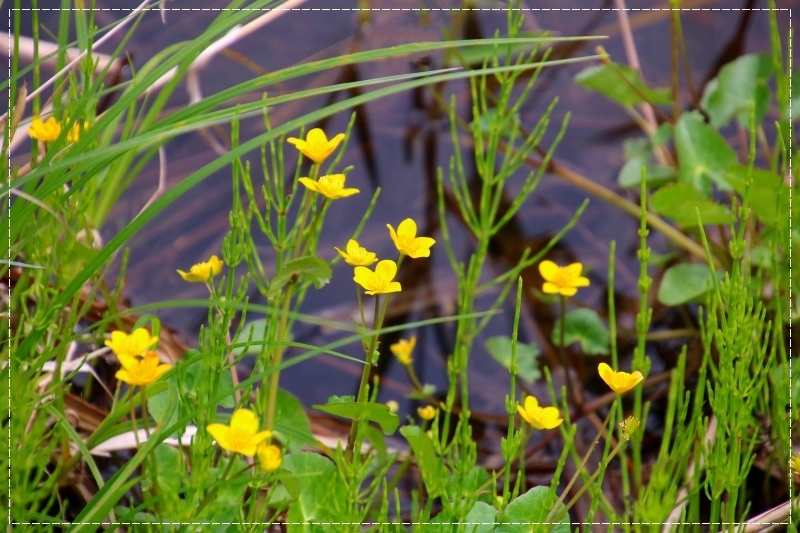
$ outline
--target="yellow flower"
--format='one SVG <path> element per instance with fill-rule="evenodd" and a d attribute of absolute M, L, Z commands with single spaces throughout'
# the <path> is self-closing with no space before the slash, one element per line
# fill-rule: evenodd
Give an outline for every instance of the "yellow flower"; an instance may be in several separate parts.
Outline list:
<path fill-rule="evenodd" d="M 367 251 L 366 249 L 360 246 L 356 240 L 349 239 L 346 248 L 346 252 L 342 252 L 339 248 L 334 247 L 347 264 L 354 266 L 367 266 L 377 262 L 377 257 L 375 253 Z"/>
<path fill-rule="evenodd" d="M 391 237 L 400 253 L 407 255 L 412 258 L 429 257 L 431 246 L 435 243 L 434 239 L 427 237 L 416 237 L 417 227 L 415 223 L 412 219 L 406 219 L 399 224 L 396 233 L 392 226 L 387 224 Z"/>
<path fill-rule="evenodd" d="M 55 141 L 59 136 L 61 132 L 61 126 L 57 120 L 53 117 L 48 118 L 46 122 L 37 117 L 32 120 L 28 133 L 31 138 L 39 141 L 48 142 Z"/>
<path fill-rule="evenodd" d="M 399 340 L 397 343 L 390 345 L 391 352 L 396 356 L 400 363 L 406 366 L 412 363 L 411 355 L 416 343 L 416 336 L 412 336 L 408 341 L 404 339 Z"/>
<path fill-rule="evenodd" d="M 524 401 L 524 408 L 518 404 L 517 409 L 524 420 L 528 422 L 534 429 L 552 429 L 558 427 L 563 421 L 557 408 L 553 407 L 540 407 L 537 399 L 532 396 L 527 396 Z"/>
<path fill-rule="evenodd" d="M 397 266 L 395 262 L 391 260 L 382 260 L 377 264 L 374 272 L 363 266 L 356 266 L 354 272 L 354 281 L 365 289 L 367 295 L 383 294 L 401 291 L 401 286 L 399 282 L 392 281 L 397 271 Z"/>
<path fill-rule="evenodd" d="M 397 401 L 393 400 L 389 400 L 385 404 L 391 413 L 397 413 L 399 410 L 399 405 Z"/>
<path fill-rule="evenodd" d="M 155 381 L 172 367 L 168 364 L 159 364 L 159 360 L 158 355 L 154 352 L 147 352 L 142 356 L 119 355 L 118 358 L 123 368 L 116 372 L 116 378 L 131 385 L 147 385 Z"/>
<path fill-rule="evenodd" d="M 428 406 L 417 408 L 417 412 L 420 418 L 427 421 L 432 420 L 435 416 L 436 408 L 430 405 L 426 405 Z"/>
<path fill-rule="evenodd" d="M 207 431 L 223 449 L 250 457 L 254 457 L 258 445 L 270 437 L 272 433 L 268 431 L 258 432 L 258 420 L 254 412 L 245 408 L 234 411 L 230 421 L 230 426 L 218 423 L 213 423 L 207 426 Z"/>
<path fill-rule="evenodd" d="M 600 376 L 603 380 L 612 390 L 618 394 L 623 394 L 631 389 L 643 380 L 643 376 L 638 370 L 632 373 L 622 372 L 615 372 L 605 363 L 599 363 L 598 370 Z"/>
<path fill-rule="evenodd" d="M 68 132 L 66 139 L 68 143 L 73 143 L 78 141 L 82 133 L 88 130 L 91 124 L 87 121 L 83 122 L 82 127 L 79 121 L 76 121 Z"/>
<path fill-rule="evenodd" d="M 789 465 L 794 474 L 800 476 L 800 455 L 794 455 L 790 458 L 789 463 Z"/>
<path fill-rule="evenodd" d="M 202 282 L 206 283 L 213 277 L 221 273 L 224 262 L 219 259 L 216 255 L 212 255 L 208 261 L 196 264 L 192 266 L 189 273 L 180 270 L 176 270 L 184 280 L 188 282 Z"/>
<path fill-rule="evenodd" d="M 306 188 L 321 194 L 332 200 L 347 197 L 359 193 L 359 190 L 354 188 L 344 188 L 345 178 L 345 174 L 335 174 L 321 176 L 318 181 L 305 177 L 298 179 Z"/>
<path fill-rule="evenodd" d="M 551 261 L 546 260 L 539 263 L 539 270 L 545 281 L 543 288 L 543 292 L 549 294 L 559 294 L 565 296 L 572 296 L 576 294 L 578 287 L 584 287 L 589 285 L 589 279 L 581 276 L 583 267 L 581 263 L 574 263 L 564 267 L 560 267 Z"/>
<path fill-rule="evenodd" d="M 158 341 L 158 337 L 151 337 L 149 332 L 144 328 L 138 328 L 129 335 L 121 331 L 112 331 L 110 340 L 106 340 L 104 344 L 109 347 L 119 358 L 128 357 L 132 357 L 144 354 L 148 349 L 153 347 Z"/>
<path fill-rule="evenodd" d="M 324 131 L 318 128 L 314 128 L 308 132 L 305 141 L 297 138 L 288 138 L 286 141 L 295 146 L 299 151 L 318 164 L 323 162 L 337 147 L 345 137 L 344 133 L 339 134 L 329 141 Z"/>
<path fill-rule="evenodd" d="M 282 463 L 282 456 L 280 448 L 274 445 L 269 445 L 262 441 L 258 446 L 256 452 L 262 468 L 266 471 L 270 472 L 279 468 Z"/>

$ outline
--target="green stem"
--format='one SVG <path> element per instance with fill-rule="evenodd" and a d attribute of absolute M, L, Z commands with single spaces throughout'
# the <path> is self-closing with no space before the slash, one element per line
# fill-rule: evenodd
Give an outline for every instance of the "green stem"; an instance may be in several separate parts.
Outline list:
<path fill-rule="evenodd" d="M 560 361 L 564 368 L 565 377 L 567 389 L 568 398 L 572 398 L 576 405 L 580 404 L 577 394 L 577 390 L 573 387 L 571 377 L 570 366 L 568 363 L 565 347 L 565 332 L 566 298 L 564 295 L 560 295 L 560 304 L 559 353 Z"/>
<path fill-rule="evenodd" d="M 270 376 L 267 404 L 265 411 L 266 417 L 266 429 L 273 429 L 275 405 L 276 403 L 280 372 L 275 369 Z M 277 340 L 280 342 L 284 341 L 287 334 L 286 330 L 287 328 L 288 316 L 294 285 L 290 285 L 285 294 L 279 324 Z M 275 349 L 275 353 L 270 364 L 270 368 L 274 369 L 281 364 L 284 347 L 282 344 L 278 344 Z"/>
<path fill-rule="evenodd" d="M 234 457 L 231 453 L 230 459 L 226 468 L 220 479 L 219 484 L 211 489 L 204 499 L 199 505 L 197 509 L 193 512 L 195 516 L 199 516 L 200 513 L 216 494 L 218 490 L 223 484 L 222 482 L 225 481 L 232 467 L 234 462 Z"/>

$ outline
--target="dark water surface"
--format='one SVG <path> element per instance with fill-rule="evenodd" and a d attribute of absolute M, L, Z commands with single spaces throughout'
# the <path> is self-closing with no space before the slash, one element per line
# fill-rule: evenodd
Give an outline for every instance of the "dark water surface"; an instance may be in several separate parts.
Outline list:
<path fill-rule="evenodd" d="M 430 92 L 422 92 L 422 102 L 406 93 L 371 103 L 360 110 L 369 137 L 353 136 L 341 166 L 354 165 L 347 182 L 363 194 L 332 204 L 320 243 L 320 254 L 331 258 L 353 232 L 377 184 L 384 190 L 360 243 L 388 258 L 395 254 L 385 226 L 412 216 L 418 223 L 421 233 L 439 239 L 432 171 L 437 164 L 446 168 L 453 149 L 447 117 L 432 119 Z M 220 55 L 201 72 L 202 93 L 209 95 L 255 76 L 237 55 L 267 72 L 315 59 L 410 42 L 441 39 L 441 28 L 451 26 L 453 17 L 461 17 L 458 38 L 494 35 L 495 29 L 505 30 L 505 12 L 372 11 L 369 25 L 361 25 L 355 11 L 290 11 L 232 47 L 233 54 Z M 229 168 L 210 177 L 154 220 L 130 240 L 131 255 L 125 294 L 134 306 L 181 298 L 205 298 L 204 286 L 184 283 L 176 272 L 217 253 L 227 229 L 232 197 Z M 560 98 L 544 145 L 548 146 L 566 112 L 572 115 L 567 134 L 555 154 L 557 162 L 618 192 L 617 175 L 624 162 L 622 142 L 641 135 L 622 108 L 573 84 L 573 76 L 592 62 L 545 69 L 520 118 L 530 128 L 555 96 Z M 636 259 L 638 221 L 594 197 L 577 226 L 563 239 L 553 259 L 581 261 L 588 268 L 592 286 L 578 295 L 579 302 L 602 311 L 606 306 L 606 277 L 609 241 L 617 240 L 616 284 L 621 328 L 633 328 L 638 270 Z M 742 54 L 769 51 L 768 13 L 763 11 L 694 11 L 681 14 L 694 82 L 699 87 L 715 75 L 718 67 Z M 492 275 L 504 272 L 527 245 L 537 250 L 568 221 L 588 194 L 547 174 L 538 189 L 513 222 L 513 230 L 500 237 L 487 270 Z M 404 274 L 404 292 L 391 321 L 411 321 L 455 312 L 456 284 L 442 247 L 436 246 L 429 261 Z M 606 35 L 610 38 L 576 47 L 569 56 L 592 55 L 594 46 L 602 43 L 615 61 L 626 63 L 615 11 L 527 11 L 524 31 L 549 30 L 561 35 Z M 326 355 L 286 370 L 281 382 L 307 405 L 324 401 L 332 394 L 354 394 L 361 371 L 359 366 Z M 215 18 L 214 11 L 167 12 L 165 24 L 157 11 L 147 14 L 127 49 L 138 67 L 168 45 L 198 36 Z M 469 371 L 476 409 L 501 414 L 509 375 L 486 354 L 482 343 L 492 335 L 511 334 L 512 301 L 477 342 Z M 653 86 L 669 86 L 670 29 L 667 11 L 631 11 L 630 17 L 645 79 Z M 303 311 L 347 323 L 356 310 L 350 266 L 337 264 L 331 284 L 309 294 Z M 454 336 L 451 325 L 422 330 L 414 362 L 422 381 L 446 388 L 445 356 Z M 199 133 L 178 137 L 166 146 L 170 187 L 216 157 Z M 291 91 L 330 84 L 354 75 L 361 79 L 413 72 L 416 56 L 358 65 L 354 72 L 333 71 L 265 91 Z M 136 215 L 157 187 L 157 163 L 147 168 L 118 205 L 103 233 L 107 239 Z M 549 350 L 549 327 L 555 308 L 527 305 L 521 325 L 520 338 Z M 178 329 L 189 346 L 195 344 L 196 332 L 207 316 L 206 310 L 164 309 L 158 313 L 165 324 Z M 389 361 L 380 400 L 401 399 L 408 390 L 401 368 Z M 301 113 L 325 105 L 327 96 L 272 110 L 272 123 L 279 124 Z M 608 8 L 612 3 L 593 0 L 557 0 L 544 3 L 527 2 L 529 7 Z M 473 244 L 455 217 L 449 218 L 454 247 L 465 261 Z M 334 339 L 329 332 L 299 324 L 297 340 L 321 345 Z M 766 8 L 766 1 L 705 1 L 692 4 L 710 8 Z M 456 93 L 461 111 L 469 107 L 466 82 L 447 85 L 446 94 Z M 175 1 L 167 7 L 223 8 L 225 1 Z M 350 113 L 335 116 L 324 125 L 329 135 L 344 131 Z M 247 120 L 241 126 L 243 140 L 263 132 L 261 120 Z M 390 3 L 374 2 L 374 7 L 418 8 L 420 3 L 404 0 Z M 119 11 L 104 11 L 97 14 L 101 26 L 121 16 Z M 671 249 L 658 234 L 650 242 L 657 254 Z M 180 88 L 170 106 L 177 111 L 189 100 Z M 41 13 L 44 25 L 56 30 L 57 13 Z M 524 175 L 508 182 L 509 199 L 520 189 Z M 309 0 L 303 8 L 332 7 L 330 2 Z M 441 53 L 429 56 L 433 68 L 441 66 Z M 788 14 L 780 14 L 782 35 L 786 36 Z M 635 2 L 636 7 L 661 7 L 660 2 Z M 361 358 L 360 346 L 354 345 L 344 352 Z M 272 252 L 264 246 L 262 260 L 269 266 Z M 99 0 L 97 5 L 119 7 L 119 1 Z M 653 370 L 659 371 L 666 363 L 656 358 Z M 437 3 L 428 7 L 456 7 L 455 3 Z M 586 362 L 587 373 L 597 365 L 592 359 Z M 692 102 L 685 92 L 682 103 L 685 108 Z M 293 159 L 294 149 L 287 145 L 285 153 Z M 634 193 L 621 193 L 636 202 Z"/>

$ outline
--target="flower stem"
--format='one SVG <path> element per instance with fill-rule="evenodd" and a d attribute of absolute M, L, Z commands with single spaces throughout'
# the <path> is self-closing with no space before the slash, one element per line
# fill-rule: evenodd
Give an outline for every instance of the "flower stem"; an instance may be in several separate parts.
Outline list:
<path fill-rule="evenodd" d="M 377 344 L 378 334 L 376 332 L 381 328 L 383 319 L 388 305 L 389 295 L 386 295 L 386 301 L 382 313 L 380 305 L 380 294 L 376 294 L 373 325 L 373 334 L 371 338 L 369 348 L 366 353 L 365 358 L 365 363 L 362 375 L 357 398 L 357 403 L 366 403 L 369 399 L 367 394 L 370 374 L 373 363 L 373 354 Z M 353 453 L 358 444 L 357 439 L 359 426 L 361 419 L 355 419 L 352 423 L 345 455 L 348 460 L 352 459 Z"/>
<path fill-rule="evenodd" d="M 274 422 L 274 414 L 278 388 L 280 372 L 275 369 L 270 376 L 269 383 L 267 404 L 265 409 L 266 421 L 266 428 L 272 431 Z M 290 285 L 287 289 L 284 298 L 281 315 L 279 322 L 278 333 L 277 339 L 279 343 L 285 340 L 287 333 L 286 331 L 287 327 L 289 308 L 291 303 L 294 285 Z M 278 344 L 269 367 L 273 369 L 281 364 L 284 347 L 282 344 Z"/>
<path fill-rule="evenodd" d="M 568 397 L 574 400 L 577 405 L 583 402 L 578 402 L 577 391 L 573 386 L 571 378 L 571 370 L 565 348 L 565 332 L 566 298 L 564 295 L 560 295 L 560 309 L 559 354 L 560 360 L 564 370 Z"/>

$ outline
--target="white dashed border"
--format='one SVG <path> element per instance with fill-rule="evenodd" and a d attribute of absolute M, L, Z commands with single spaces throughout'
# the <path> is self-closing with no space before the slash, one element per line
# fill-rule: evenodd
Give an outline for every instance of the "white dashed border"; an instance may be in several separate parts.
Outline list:
<path fill-rule="evenodd" d="M 789 15 L 789 21 L 787 41 L 789 74 L 789 115 L 792 116 L 791 82 L 792 66 L 792 8 L 754 8 L 750 9 L 738 8 L 592 8 L 518 8 L 514 10 L 539 12 L 560 11 L 702 11 L 720 12 L 743 11 L 786 11 Z M 269 11 L 387 11 L 406 12 L 415 11 L 438 12 L 465 11 L 498 11 L 507 12 L 508 8 L 373 8 L 366 9 L 356 8 L 275 8 L 267 9 L 245 8 L 236 9 L 224 8 L 164 8 L 163 11 L 192 12 L 252 11 L 264 12 Z M 34 525 L 35 523 L 12 522 L 11 507 L 11 347 L 9 342 L 8 389 L 8 490 L 9 506 L 8 525 Z M 491 525 L 487 523 L 463 522 L 443 523 L 385 522 L 353 523 L 331 522 L 313 523 L 320 525 Z M 11 80 L 12 56 L 12 13 L 16 11 L 64 11 L 59 8 L 10 8 L 8 14 L 8 79 Z M 789 242 L 791 243 L 792 219 L 792 197 L 793 185 L 792 164 L 793 128 L 790 126 L 788 143 L 789 155 L 788 173 L 789 181 Z M 792 330 L 790 326 L 788 339 L 789 371 L 789 446 L 791 454 L 792 421 Z M 230 522 L 167 522 L 163 523 L 147 523 L 154 525 L 260 525 L 264 523 Z M 790 243 L 788 247 L 789 277 L 788 317 L 792 323 L 792 247 Z M 110 522 L 52 522 L 51 525 L 106 525 Z M 692 522 L 673 525 L 725 526 L 742 524 L 739 523 L 716 523 Z M 788 522 L 773 523 L 747 522 L 753 525 L 787 525 L 792 523 L 792 505 L 790 504 Z M 130 8 L 90 8 L 83 11 L 117 11 L 132 12 Z M 11 210 L 9 204 L 8 249 L 11 250 Z M 9 267 L 8 280 L 8 298 L 11 302 L 11 276 Z M 613 526 L 619 524 L 607 522 L 592 522 L 591 525 Z M 8 95 L 8 109 L 11 110 L 11 85 L 9 82 Z M 147 7 L 140 11 L 162 11 L 160 7 Z M 629 525 L 665 525 L 662 523 L 629 523 Z M 10 180 L 11 172 L 11 159 L 9 150 L 8 159 L 8 175 Z M 793 486 L 793 476 L 789 478 L 789 493 L 791 498 Z M 553 523 L 527 523 L 523 525 L 556 525 Z M 288 525 L 311 525 L 311 523 L 284 523 Z M 145 523 L 117 523 L 121 525 L 140 525 Z M 9 320 L 8 339 L 12 335 L 11 324 Z M 577 522 L 570 525 L 589 525 L 589 523 Z"/>

